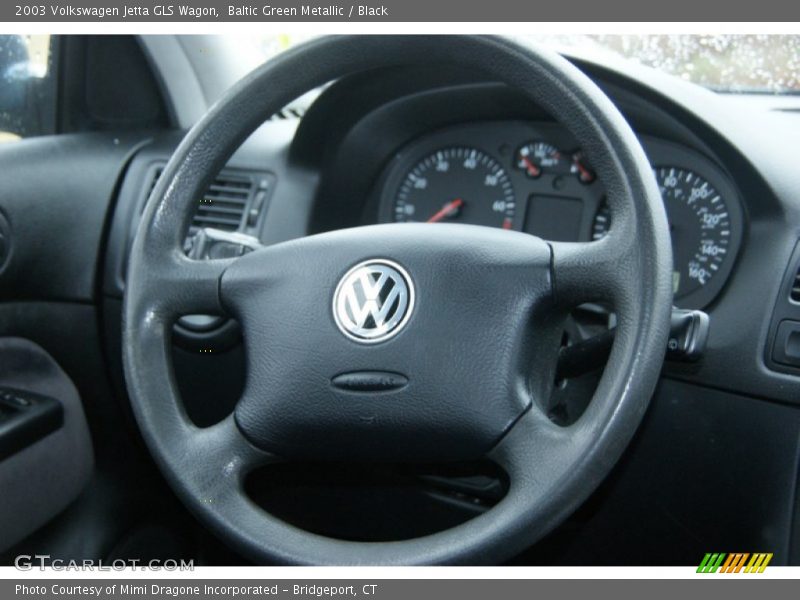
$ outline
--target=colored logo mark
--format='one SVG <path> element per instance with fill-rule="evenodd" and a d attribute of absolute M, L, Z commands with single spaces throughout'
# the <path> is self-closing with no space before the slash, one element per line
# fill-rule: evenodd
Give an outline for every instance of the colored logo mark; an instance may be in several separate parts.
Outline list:
<path fill-rule="evenodd" d="M 763 573 L 773 557 L 773 553 L 706 553 L 696 572 L 699 573 Z"/>

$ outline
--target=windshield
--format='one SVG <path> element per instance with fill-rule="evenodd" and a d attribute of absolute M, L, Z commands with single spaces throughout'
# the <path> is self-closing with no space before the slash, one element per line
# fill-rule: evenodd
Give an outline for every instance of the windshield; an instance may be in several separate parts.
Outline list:
<path fill-rule="evenodd" d="M 800 93 L 800 36 L 782 35 L 554 35 L 550 36 L 532 35 L 523 38 L 564 51 L 589 56 L 601 62 L 603 54 L 634 61 L 720 92 L 735 93 L 770 93 L 775 94 Z M 311 36 L 284 34 L 257 36 L 246 41 L 262 61 L 277 53 Z"/>
<path fill-rule="evenodd" d="M 585 51 L 603 50 L 720 92 L 739 93 L 800 93 L 800 36 L 776 35 L 596 35 L 592 36 L 570 36 L 564 45 Z"/>

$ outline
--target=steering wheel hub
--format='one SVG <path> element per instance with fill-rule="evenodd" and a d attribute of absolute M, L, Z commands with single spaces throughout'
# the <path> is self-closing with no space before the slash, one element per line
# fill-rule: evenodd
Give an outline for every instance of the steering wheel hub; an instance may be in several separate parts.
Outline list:
<path fill-rule="evenodd" d="M 532 344 L 536 339 L 536 318 L 552 305 L 549 246 L 540 239 L 519 233 L 465 225 L 394 224 L 351 229 L 307 238 L 253 252 L 232 264 L 222 276 L 220 292 L 227 310 L 242 324 L 248 359 L 248 375 L 244 393 L 236 411 L 236 421 L 247 438 L 257 446 L 282 457 L 372 460 L 443 460 L 478 459 L 487 453 L 531 403 L 528 382 Z M 408 380 L 404 386 L 381 393 L 352 391 L 331 384 L 339 375 L 359 371 L 397 372 Z M 363 260 L 364 255 L 379 246 L 388 258 Z M 342 321 L 368 338 L 345 330 Z"/>

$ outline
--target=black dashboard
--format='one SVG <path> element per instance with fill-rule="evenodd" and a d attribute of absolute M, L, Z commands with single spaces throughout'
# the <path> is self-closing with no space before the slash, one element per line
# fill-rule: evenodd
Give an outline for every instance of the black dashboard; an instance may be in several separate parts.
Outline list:
<path fill-rule="evenodd" d="M 592 172 L 592 157 L 583 154 L 568 131 L 510 89 L 469 74 L 388 68 L 383 72 L 347 77 L 323 89 L 301 116 L 269 120 L 241 146 L 215 184 L 217 194 L 232 185 L 245 185 L 238 198 L 206 197 L 198 210 L 206 216 L 215 208 L 237 213 L 223 228 L 257 237 L 263 245 L 358 225 L 411 220 L 453 220 L 525 231 L 549 239 L 590 243 L 614 225 L 604 209 L 605 188 Z M 587 69 L 622 112 L 641 141 L 662 191 L 673 239 L 675 305 L 704 310 L 712 316 L 707 354 L 699 364 L 666 363 L 664 375 L 682 380 L 791 402 L 796 401 L 792 386 L 800 368 L 771 360 L 781 320 L 799 319 L 795 302 L 783 298 L 780 290 L 793 268 L 792 255 L 798 238 L 792 180 L 796 171 L 783 147 L 790 143 L 794 115 L 766 110 L 745 120 L 733 99 L 668 80 L 671 96 L 628 77 L 594 67 Z M 160 133 L 136 152 L 122 181 L 108 239 L 102 286 L 104 297 L 115 303 L 123 296 L 125 258 L 142 205 L 152 187 L 155 170 L 167 161 L 182 134 Z M 239 335 L 234 326 L 210 319 L 176 329 L 176 347 L 192 376 L 187 379 L 201 398 L 207 389 L 234 402 L 244 373 Z M 239 382 L 224 391 L 221 382 L 232 379 Z M 213 347 L 214 358 L 196 354 Z"/>
<path fill-rule="evenodd" d="M 347 77 L 328 86 L 306 107 L 302 118 L 276 118 L 266 123 L 244 143 L 215 183 L 219 191 L 237 177 L 252 185 L 267 181 L 266 189 L 246 188 L 240 200 L 206 197 L 200 210 L 207 214 L 214 204 L 237 215 L 226 228 L 256 237 L 264 244 L 273 244 L 311 234 L 368 224 L 414 220 L 455 221 L 514 229 L 549 239 L 590 243 L 614 225 L 605 208 L 603 182 L 593 176 L 592 157 L 583 155 L 569 131 L 509 88 L 467 74 L 389 68 L 383 72 Z M 739 109 L 731 100 L 691 86 L 680 103 L 651 87 L 617 73 L 589 69 L 589 73 L 613 99 L 638 136 L 650 160 L 663 195 L 673 240 L 675 304 L 681 308 L 703 309 L 711 315 L 709 350 L 700 364 L 666 363 L 664 375 L 687 381 L 792 401 L 791 382 L 800 369 L 771 359 L 780 319 L 796 318 L 794 304 L 786 301 L 786 310 L 776 311 L 781 283 L 789 274 L 797 235 L 791 226 L 778 226 L 793 219 L 788 158 L 774 137 L 791 137 L 790 116 L 766 112 L 753 122 L 739 118 Z M 187 378 L 202 398 L 205 388 L 234 402 L 244 374 L 239 333 L 231 324 L 202 318 L 192 327 L 177 327 L 175 341 L 192 377 Z M 165 163 L 181 137 L 177 132 L 159 135 L 136 153 L 124 178 L 110 232 L 103 290 L 109 300 L 123 296 L 125 257 L 141 207 L 152 186 L 154 169 Z M 743 361 L 741 348 L 748 348 L 749 360 L 732 374 L 729 364 Z M 780 127 L 769 132 L 757 123 L 780 118 Z M 213 347 L 218 364 L 196 352 Z M 222 391 L 220 382 L 233 379 L 239 382 Z"/>
<path fill-rule="evenodd" d="M 244 143 L 202 201 L 187 237 L 189 246 L 196 227 L 205 225 L 248 234 L 267 244 L 346 227 L 400 221 L 452 221 L 524 231 L 551 240 L 591 243 L 614 226 L 606 208 L 604 184 L 593 174 L 592 157 L 585 155 L 565 128 L 509 88 L 462 73 L 445 73 L 414 69 L 388 69 L 383 72 L 347 77 L 323 89 L 301 117 L 268 121 Z M 760 142 L 756 132 L 720 131 L 699 115 L 705 107 L 695 102 L 692 113 L 667 97 L 618 74 L 604 72 L 593 75 L 630 122 L 650 160 L 663 197 L 673 240 L 675 304 L 680 308 L 705 309 L 712 317 L 709 347 L 720 346 L 699 365 L 666 364 L 665 374 L 697 382 L 732 385 L 729 362 L 741 359 L 742 338 L 757 354 L 769 353 L 778 325 L 770 325 L 776 294 L 762 294 L 755 303 L 748 297 L 756 280 L 768 278 L 762 285 L 768 291 L 781 284 L 797 237 L 785 228 L 776 236 L 775 224 L 785 206 L 750 159 L 774 156 L 765 166 L 772 167 L 785 156 Z M 157 136 L 134 156 L 122 185 L 109 239 L 103 292 L 110 298 L 120 298 L 124 287 L 124 263 L 139 214 L 159 168 L 164 165 L 181 136 L 177 133 Z M 193 372 L 198 350 L 214 347 L 219 357 L 239 350 L 236 328 L 213 318 L 179 324 L 175 338 Z M 777 364 L 768 372 L 761 363 L 737 372 L 738 383 L 757 393 L 767 384 L 772 393 L 784 398 L 791 394 L 776 374 L 798 370 Z M 214 376 L 214 369 L 203 369 L 197 387 L 215 389 L 234 372 L 240 381 L 245 368 L 233 359 Z M 707 91 L 698 90 L 704 102 L 725 102 Z M 742 323 L 738 316 L 744 312 L 760 315 Z M 231 186 L 245 186 L 232 197 L 225 197 Z M 214 212 L 235 214 L 218 223 Z M 743 136 L 736 144 L 725 137 L 732 132 Z M 753 245 L 759 231 L 770 233 Z M 775 262 L 774 252 L 786 255 Z"/>

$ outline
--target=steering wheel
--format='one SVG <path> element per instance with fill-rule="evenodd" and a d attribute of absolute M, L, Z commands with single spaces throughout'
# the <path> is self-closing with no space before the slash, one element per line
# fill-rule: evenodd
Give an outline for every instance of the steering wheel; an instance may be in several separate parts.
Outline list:
<path fill-rule="evenodd" d="M 145 209 L 130 257 L 124 312 L 124 363 L 129 393 L 141 431 L 162 472 L 185 504 L 222 539 L 257 562 L 312 564 L 476 564 L 502 561 L 531 545 L 575 510 L 606 476 L 630 440 L 646 410 L 664 359 L 671 304 L 671 251 L 665 211 L 647 159 L 634 134 L 608 98 L 574 66 L 555 54 L 491 37 L 364 36 L 321 38 L 287 51 L 246 76 L 191 129 L 169 161 Z M 613 225 L 605 239 L 586 243 L 553 243 L 522 233 L 469 225 L 387 224 L 329 232 L 258 249 L 237 259 L 190 260 L 181 247 L 197 200 L 243 140 L 276 111 L 305 92 L 340 77 L 372 69 L 413 65 L 464 67 L 520 90 L 572 132 L 605 185 Z M 257 506 L 244 492 L 244 476 L 262 464 L 303 459 L 364 462 L 463 461 L 488 458 L 504 469 L 509 481 L 507 495 L 487 512 L 451 529 L 414 539 L 365 543 L 328 538 L 293 527 Z M 232 315 L 242 327 L 248 369 L 243 394 L 232 414 L 217 425 L 198 429 L 184 413 L 171 367 L 170 334 L 177 317 L 195 313 Z M 590 300 L 610 304 L 619 319 L 612 351 L 589 407 L 574 424 L 562 427 L 549 419 L 545 407 L 553 382 L 562 326 L 569 309 Z"/>

